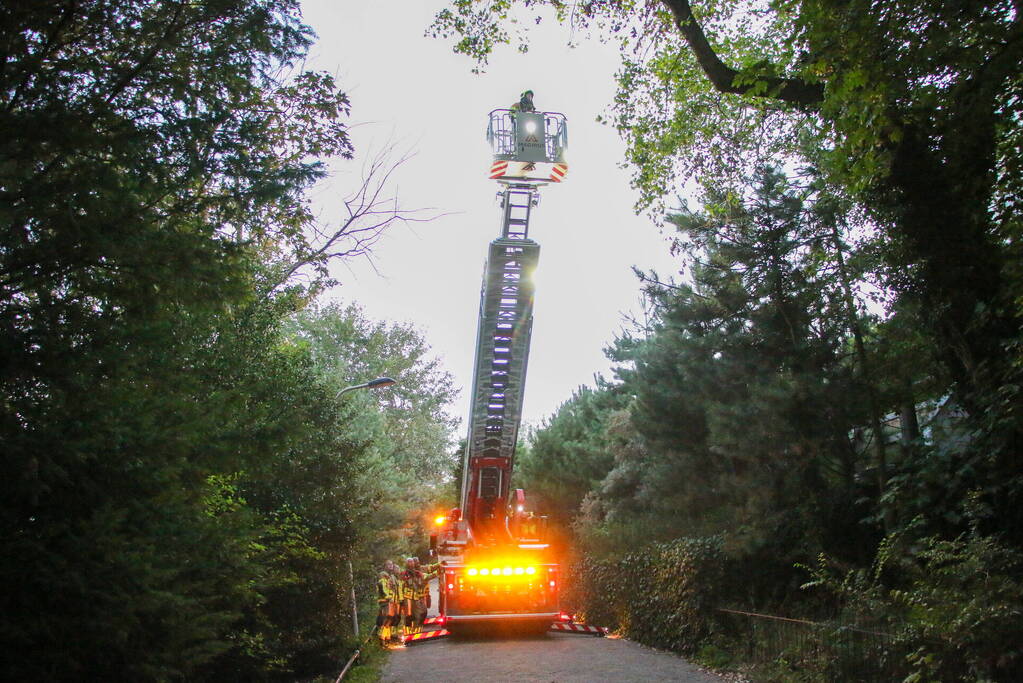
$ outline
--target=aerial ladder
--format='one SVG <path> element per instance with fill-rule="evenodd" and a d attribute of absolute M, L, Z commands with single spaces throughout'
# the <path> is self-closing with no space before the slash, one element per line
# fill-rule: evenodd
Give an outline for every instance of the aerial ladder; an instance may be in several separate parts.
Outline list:
<path fill-rule="evenodd" d="M 500 184 L 501 235 L 490 243 L 483 278 L 467 440 L 463 464 L 460 506 L 437 520 L 439 528 L 430 540 L 442 563 L 439 578 L 439 621 L 449 629 L 496 622 L 523 622 L 544 631 L 559 618 L 560 569 L 545 540 L 545 518 L 536 518 L 527 510 L 523 490 L 510 488 L 520 421 L 532 326 L 534 290 L 533 273 L 538 263 L 539 245 L 529 237 L 530 218 L 539 201 L 540 187 L 561 181 L 566 173 L 567 125 L 565 115 L 555 112 L 496 110 L 489 113 L 487 138 L 494 154 L 489 176 Z"/>

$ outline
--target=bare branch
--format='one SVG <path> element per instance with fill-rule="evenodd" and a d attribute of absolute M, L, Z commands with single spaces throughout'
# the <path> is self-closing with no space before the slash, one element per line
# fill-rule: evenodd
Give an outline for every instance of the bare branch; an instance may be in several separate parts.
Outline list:
<path fill-rule="evenodd" d="M 338 225 L 314 224 L 307 235 L 308 245 L 290 262 L 281 266 L 280 274 L 267 291 L 272 291 L 283 285 L 305 266 L 325 267 L 332 260 L 369 255 L 373 247 L 390 227 L 397 223 L 408 224 L 429 222 L 446 215 L 431 207 L 408 209 L 401 208 L 398 198 L 392 195 L 392 179 L 395 172 L 414 156 L 409 150 L 398 154 L 395 145 L 391 144 L 371 156 L 363 166 L 361 184 L 343 199 L 344 214 Z"/>

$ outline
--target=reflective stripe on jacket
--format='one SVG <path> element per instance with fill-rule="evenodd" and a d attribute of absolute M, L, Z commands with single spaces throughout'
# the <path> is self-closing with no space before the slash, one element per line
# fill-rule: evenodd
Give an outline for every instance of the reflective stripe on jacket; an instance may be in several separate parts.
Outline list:
<path fill-rule="evenodd" d="M 419 599 L 419 589 L 422 579 L 421 573 L 415 570 L 405 570 L 400 577 L 400 582 L 399 599 Z"/>
<path fill-rule="evenodd" d="M 393 602 L 398 600 L 396 588 L 396 583 L 393 576 L 383 577 L 378 579 L 377 588 L 378 595 L 377 599 L 379 603 L 389 602 Z"/>

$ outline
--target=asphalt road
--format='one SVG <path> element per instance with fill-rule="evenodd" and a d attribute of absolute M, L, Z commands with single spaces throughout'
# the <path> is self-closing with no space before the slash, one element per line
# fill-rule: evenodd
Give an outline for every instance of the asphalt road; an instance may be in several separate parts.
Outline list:
<path fill-rule="evenodd" d="M 620 682 L 675 681 L 687 683 L 720 683 L 723 679 L 699 669 L 677 656 L 653 650 L 627 640 L 561 633 L 550 633 L 536 636 L 460 639 L 450 638 L 392 650 L 381 679 L 385 683 L 409 682 L 468 683 L 516 681 L 569 682 Z"/>
<path fill-rule="evenodd" d="M 605 682 L 677 681 L 688 683 L 721 683 L 722 679 L 698 669 L 680 657 L 656 651 L 626 640 L 557 633 L 552 633 L 540 637 L 481 640 L 442 640 L 391 651 L 381 680 L 385 682 L 492 682 L 515 681 L 572 682 Z"/>

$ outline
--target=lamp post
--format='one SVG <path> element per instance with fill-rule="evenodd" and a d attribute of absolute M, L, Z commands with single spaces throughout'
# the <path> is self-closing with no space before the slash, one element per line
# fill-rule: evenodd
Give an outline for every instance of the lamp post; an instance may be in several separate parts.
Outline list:
<path fill-rule="evenodd" d="M 396 380 L 388 377 L 379 377 L 364 383 L 343 388 L 335 395 L 335 400 L 346 393 L 359 389 L 370 388 L 374 389 L 392 385 L 396 383 Z"/>
<path fill-rule="evenodd" d="M 346 393 L 360 389 L 376 389 L 395 384 L 396 380 L 386 376 L 382 376 L 368 381 L 364 383 L 343 388 L 336 394 L 335 400 L 339 398 Z M 359 636 L 359 628 L 357 610 L 357 602 L 354 584 L 354 576 L 353 565 L 349 558 L 348 565 L 351 590 L 350 597 L 351 603 L 353 633 L 357 640 Z"/>

